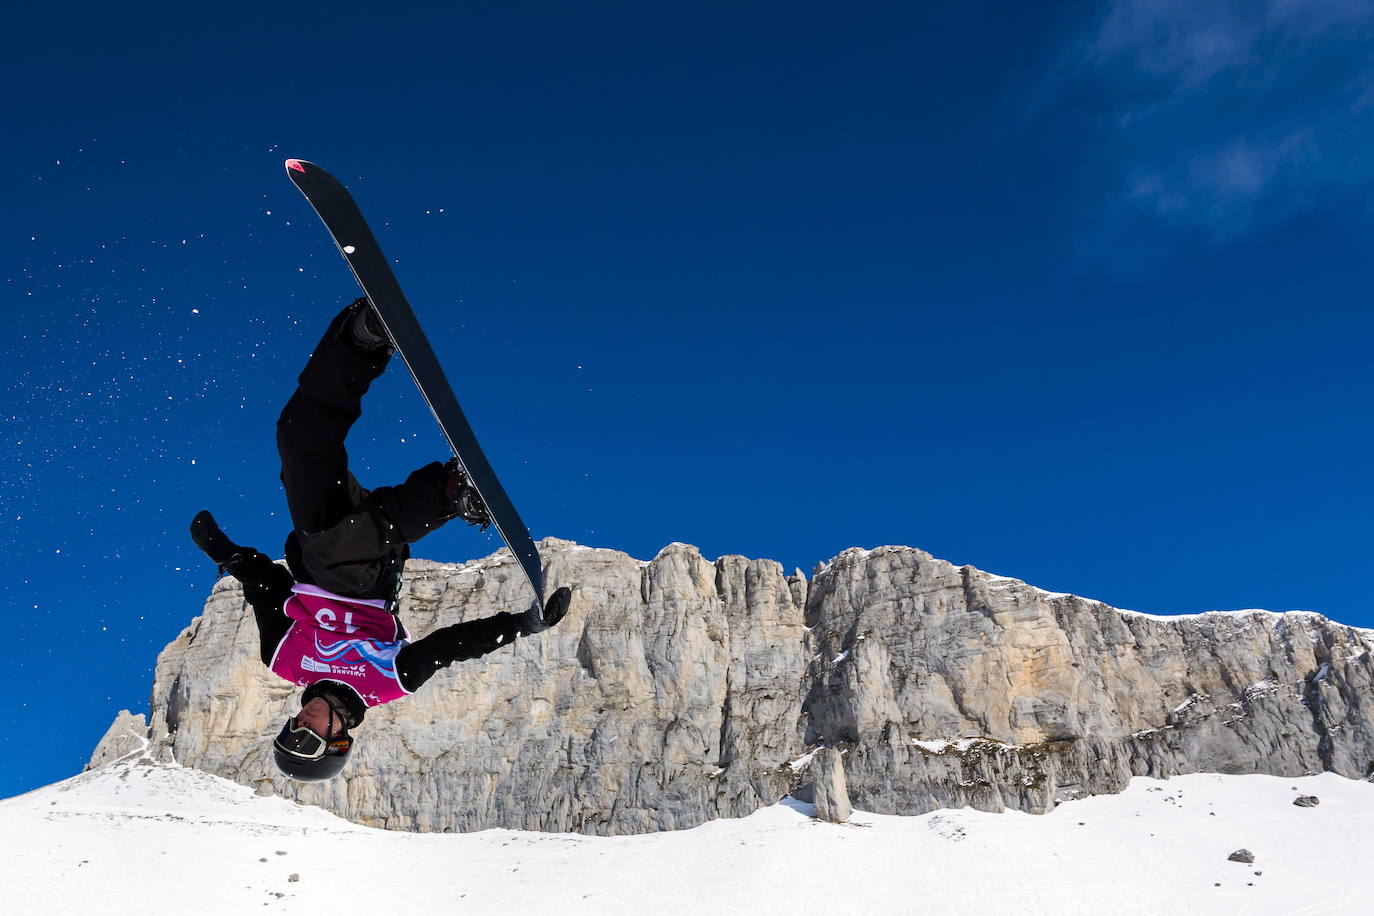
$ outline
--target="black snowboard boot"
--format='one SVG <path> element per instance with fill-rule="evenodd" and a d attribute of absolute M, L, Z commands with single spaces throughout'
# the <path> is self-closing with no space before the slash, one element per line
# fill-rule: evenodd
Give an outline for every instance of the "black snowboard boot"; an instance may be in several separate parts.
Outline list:
<path fill-rule="evenodd" d="M 478 525 L 483 532 L 491 523 L 490 514 L 481 497 L 469 482 L 466 474 L 459 464 L 458 460 L 455 456 L 444 465 L 449 474 L 445 487 L 445 494 L 449 502 L 449 511 L 444 515 L 442 520 L 446 521 L 460 516 L 471 525 Z"/>
<path fill-rule="evenodd" d="M 195 544 L 223 571 L 232 572 L 234 565 L 250 557 L 256 552 L 252 549 L 240 547 L 230 540 L 219 527 L 208 510 L 201 510 L 194 518 L 190 526 L 190 533 Z"/>
<path fill-rule="evenodd" d="M 349 313 L 341 325 L 341 333 L 345 340 L 356 349 L 368 354 L 390 354 L 393 349 L 391 342 L 379 317 L 366 297 L 360 297 L 349 306 Z"/>

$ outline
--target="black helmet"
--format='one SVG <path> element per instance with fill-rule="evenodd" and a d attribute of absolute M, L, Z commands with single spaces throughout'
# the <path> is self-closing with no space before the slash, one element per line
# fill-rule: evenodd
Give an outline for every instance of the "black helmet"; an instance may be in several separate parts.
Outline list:
<path fill-rule="evenodd" d="M 295 717 L 288 718 L 273 743 L 273 755 L 276 766 L 285 775 L 297 781 L 316 782 L 328 780 L 342 772 L 353 743 L 346 730 L 355 720 L 345 702 L 333 692 L 314 685 L 305 694 L 304 703 L 316 696 L 322 696 L 329 702 L 331 722 L 329 732 L 333 733 L 332 722 L 335 714 L 339 715 L 341 726 L 339 733 L 330 737 L 322 736 L 307 726 L 298 724 Z"/>

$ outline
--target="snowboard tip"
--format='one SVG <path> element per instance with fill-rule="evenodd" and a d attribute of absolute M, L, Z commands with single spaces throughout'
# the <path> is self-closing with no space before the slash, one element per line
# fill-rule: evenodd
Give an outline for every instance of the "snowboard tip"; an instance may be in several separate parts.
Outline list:
<path fill-rule="evenodd" d="M 285 167 L 289 170 L 295 170 L 303 173 L 306 171 L 304 161 L 297 159 L 287 159 L 285 162 Z"/>

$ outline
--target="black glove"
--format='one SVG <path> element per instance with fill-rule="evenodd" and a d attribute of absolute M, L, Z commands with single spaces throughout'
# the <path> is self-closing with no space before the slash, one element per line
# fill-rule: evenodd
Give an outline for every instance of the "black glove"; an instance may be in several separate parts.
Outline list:
<path fill-rule="evenodd" d="M 542 611 L 536 603 L 520 616 L 520 630 L 526 636 L 544 631 L 558 623 L 566 614 L 569 608 L 571 597 L 571 590 L 567 587 L 561 587 L 551 595 Z"/>

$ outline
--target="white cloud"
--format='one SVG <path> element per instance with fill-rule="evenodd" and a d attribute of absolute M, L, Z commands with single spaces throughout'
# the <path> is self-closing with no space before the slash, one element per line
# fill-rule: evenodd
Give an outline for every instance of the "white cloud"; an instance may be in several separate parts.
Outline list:
<path fill-rule="evenodd" d="M 1127 175 L 1124 185 L 1124 200 L 1169 222 L 1204 226 L 1219 240 L 1234 236 L 1263 220 L 1265 210 L 1269 216 L 1292 212 L 1310 201 L 1302 186 L 1312 181 L 1302 173 L 1317 156 L 1310 133 L 1302 131 L 1259 140 L 1239 139 L 1189 155 L 1164 166 L 1141 166 Z M 1288 192 L 1283 202 L 1274 201 L 1273 196 Z"/>
<path fill-rule="evenodd" d="M 1368 52 L 1374 31 L 1374 0 L 1115 0 L 1081 50 L 1077 73 L 1106 97 L 1109 140 L 1103 151 L 1116 192 L 1108 205 L 1115 219 L 1134 213 L 1182 227 L 1203 229 L 1216 240 L 1228 238 L 1362 188 L 1374 177 L 1374 158 L 1366 151 L 1374 140 L 1374 72 Z"/>
<path fill-rule="evenodd" d="M 1125 60 L 1142 73 L 1174 80 L 1181 89 L 1195 88 L 1225 71 L 1259 69 L 1305 50 L 1310 44 L 1326 37 L 1342 37 L 1369 27 L 1374 18 L 1374 0 L 1147 0 L 1116 0 L 1102 20 L 1088 57 L 1101 65 Z"/>
<path fill-rule="evenodd" d="M 1141 73 L 1174 79 L 1183 87 L 1197 86 L 1221 71 L 1251 63 L 1260 26 L 1255 18 L 1241 15 L 1229 4 L 1212 0 L 1146 0 L 1122 0 L 1113 5 L 1101 25 L 1089 51 L 1089 58 L 1100 66 L 1125 61 Z"/>

